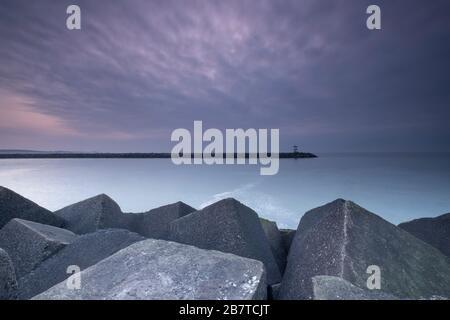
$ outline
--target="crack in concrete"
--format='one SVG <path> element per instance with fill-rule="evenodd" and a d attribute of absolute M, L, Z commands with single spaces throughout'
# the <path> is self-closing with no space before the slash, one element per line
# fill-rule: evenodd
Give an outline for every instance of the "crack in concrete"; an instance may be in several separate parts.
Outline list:
<path fill-rule="evenodd" d="M 344 277 L 345 263 L 345 259 L 347 255 L 346 251 L 346 247 L 348 243 L 348 233 L 347 228 L 348 230 L 349 210 L 349 202 L 345 201 L 343 208 L 344 217 L 343 218 L 343 241 L 340 254 L 341 260 L 341 264 L 340 277 L 342 278 Z"/>

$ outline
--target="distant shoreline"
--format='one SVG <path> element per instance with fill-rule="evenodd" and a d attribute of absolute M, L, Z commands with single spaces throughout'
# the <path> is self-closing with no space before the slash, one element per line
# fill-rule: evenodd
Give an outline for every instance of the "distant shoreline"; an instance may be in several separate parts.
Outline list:
<path fill-rule="evenodd" d="M 171 153 L 0 153 L 0 159 L 108 159 L 113 158 L 136 159 L 154 159 L 171 158 Z M 313 158 L 317 158 L 316 154 L 300 152 L 294 153 L 295 152 L 279 153 L 279 159 L 287 158 L 291 159 Z M 245 158 L 249 158 L 249 154 L 245 153 Z M 234 154 L 234 158 L 237 158 L 237 154 Z M 194 154 L 190 155 L 193 159 Z"/>

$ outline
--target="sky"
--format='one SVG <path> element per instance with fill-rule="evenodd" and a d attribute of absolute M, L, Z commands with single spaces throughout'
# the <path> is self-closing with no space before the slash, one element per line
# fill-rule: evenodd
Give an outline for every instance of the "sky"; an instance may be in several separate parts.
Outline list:
<path fill-rule="evenodd" d="M 60 0 L 48 1 L 0 0 L 0 149 L 16 149 L 121 152 L 169 152 L 174 144 L 169 137 L 175 128 L 193 129 L 193 120 L 202 120 L 204 128 L 276 128 L 280 130 L 281 150 L 290 150 L 295 143 L 302 151 L 330 152 L 450 151 L 450 2 L 446 0 L 398 0 L 394 1 L 336 0 L 221 0 L 97 1 Z M 67 30 L 66 25 L 66 7 L 75 3 L 81 7 L 81 30 Z M 371 4 L 380 5 L 382 30 L 366 29 L 366 8 Z"/>

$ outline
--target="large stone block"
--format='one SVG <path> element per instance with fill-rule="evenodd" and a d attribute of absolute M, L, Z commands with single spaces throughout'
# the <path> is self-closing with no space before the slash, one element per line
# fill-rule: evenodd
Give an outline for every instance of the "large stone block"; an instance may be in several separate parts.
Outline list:
<path fill-rule="evenodd" d="M 313 288 L 312 277 L 319 275 L 327 275 L 340 277 L 361 288 L 365 288 L 369 275 L 367 271 L 369 266 L 374 265 L 380 268 L 381 290 L 400 298 L 425 299 L 435 296 L 450 297 L 450 262 L 448 258 L 436 249 L 397 227 L 352 202 L 339 199 L 326 205 L 307 212 L 301 220 L 289 253 L 286 270 L 282 282 L 278 298 L 283 299 L 313 299 Z"/>
<path fill-rule="evenodd" d="M 312 278 L 314 300 L 395 300 L 399 299 L 390 294 L 385 293 L 377 289 L 369 290 L 360 288 L 341 278 L 332 276 L 316 276 Z"/>
<path fill-rule="evenodd" d="M 16 277 L 14 269 L 13 264 L 7 252 L 0 248 L 0 300 L 13 300 L 16 298 L 17 290 L 17 284 Z"/>
<path fill-rule="evenodd" d="M 56 227 L 19 219 L 13 219 L 0 230 L 0 247 L 4 249 L 8 254 L 13 262 L 17 278 L 21 277 L 32 270 L 42 262 L 74 240 L 77 236 L 70 231 Z"/>
<path fill-rule="evenodd" d="M 10 221 L 11 219 L 18 218 L 41 223 L 61 227 L 65 221 L 48 210 L 25 198 L 11 190 L 4 187 L 0 186 L 0 229 Z"/>
<path fill-rule="evenodd" d="M 398 227 L 402 228 L 416 237 L 438 249 L 448 257 L 450 257 L 450 213 L 445 214 L 434 218 L 422 218 L 399 224 Z"/>
<path fill-rule="evenodd" d="M 262 261 L 266 268 L 268 276 L 268 283 L 272 284 L 280 282 L 281 277 L 279 268 L 273 255 L 268 241 L 263 230 L 257 214 L 251 209 L 242 204 L 236 200 L 231 198 L 222 200 L 200 210 L 185 216 L 172 222 L 170 226 L 170 239 L 182 243 L 193 245 L 204 249 L 208 249 L 231 253 L 241 256 Z"/>
<path fill-rule="evenodd" d="M 261 225 L 268 240 L 274 257 L 275 258 L 280 271 L 283 273 L 285 268 L 286 262 L 286 256 L 287 256 L 285 248 L 281 234 L 275 222 L 262 218 L 260 218 Z"/>
<path fill-rule="evenodd" d="M 63 281 L 68 278 L 67 268 L 74 265 L 83 270 L 110 256 L 120 250 L 134 243 L 146 239 L 141 236 L 128 230 L 114 229 L 105 229 L 92 233 L 79 236 L 79 237 L 48 259 L 44 261 L 35 269 L 20 279 L 19 280 L 19 299 L 28 299 Z"/>
<path fill-rule="evenodd" d="M 130 214 L 133 218 L 130 226 L 130 230 L 138 233 L 148 238 L 161 239 L 168 239 L 169 227 L 170 222 L 171 222 L 197 210 L 182 202 L 177 202 L 172 204 L 167 205 L 156 208 L 144 213 Z"/>
<path fill-rule="evenodd" d="M 280 229 L 280 232 L 283 243 L 286 253 L 289 253 L 290 248 L 293 240 L 295 236 L 296 230 L 286 229 Z"/>
<path fill-rule="evenodd" d="M 84 234 L 93 232 L 100 229 L 117 228 L 128 228 L 128 215 L 123 214 L 118 204 L 104 193 L 100 195 L 96 196 L 68 206 L 55 212 L 55 214 L 62 218 L 66 221 L 66 228 L 77 234 Z"/>
<path fill-rule="evenodd" d="M 266 286 L 264 266 L 261 262 L 221 252 L 204 250 L 191 246 L 160 240 L 149 239 L 134 244 L 122 250 L 81 272 L 81 290 L 68 289 L 66 283 L 62 282 L 46 291 L 34 297 L 34 299 L 74 299 L 97 300 L 109 299 L 118 300 L 182 299 L 193 299 L 197 300 L 210 299 L 238 300 L 245 299 L 266 299 Z"/>

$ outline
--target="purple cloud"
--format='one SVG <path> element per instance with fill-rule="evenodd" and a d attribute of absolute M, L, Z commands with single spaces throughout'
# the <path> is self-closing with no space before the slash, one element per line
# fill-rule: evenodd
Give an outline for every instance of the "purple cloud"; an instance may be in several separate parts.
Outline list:
<path fill-rule="evenodd" d="M 449 1 L 378 1 L 382 11 L 382 30 L 375 32 L 365 29 L 365 10 L 370 1 L 327 0 L 283 1 L 76 1 L 82 11 L 82 31 L 70 31 L 65 28 L 65 9 L 72 1 L 27 1 L 8 0 L 0 2 L 0 79 L 2 99 L 0 103 L 0 148 L 41 148 L 108 151 L 170 151 L 170 132 L 177 127 L 191 127 L 193 120 L 203 120 L 206 126 L 222 128 L 250 127 L 261 128 L 280 128 L 282 148 L 296 143 L 311 151 L 322 150 L 448 150 L 450 133 L 448 125 L 450 97 L 448 90 L 450 63 Z"/>

